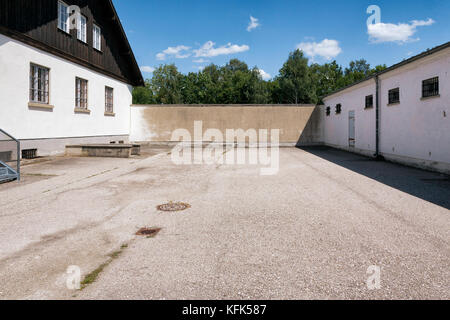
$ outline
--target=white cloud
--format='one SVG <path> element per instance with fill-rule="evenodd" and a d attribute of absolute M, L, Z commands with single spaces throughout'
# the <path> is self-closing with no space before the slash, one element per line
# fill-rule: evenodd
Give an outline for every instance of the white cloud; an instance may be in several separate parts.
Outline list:
<path fill-rule="evenodd" d="M 432 19 L 425 20 L 414 20 L 409 23 L 400 23 L 396 24 L 388 23 L 384 23 L 368 24 L 368 32 L 370 41 L 374 43 L 392 42 L 403 43 L 418 40 L 420 39 L 413 39 L 412 37 L 417 31 L 417 27 L 426 26 L 430 26 L 436 22 Z"/>
<path fill-rule="evenodd" d="M 245 45 L 241 45 L 241 46 L 229 43 L 225 46 L 220 46 L 222 47 L 215 48 L 215 43 L 211 41 L 207 41 L 203 46 L 196 50 L 193 50 L 195 54 L 195 57 L 215 57 L 221 55 L 227 55 L 242 52 L 248 51 L 250 49 L 249 46 Z"/>
<path fill-rule="evenodd" d="M 201 58 L 199 59 L 193 60 L 194 63 L 205 63 L 210 62 L 208 60 Z"/>
<path fill-rule="evenodd" d="M 270 74 L 261 69 L 259 69 L 259 72 L 263 80 L 268 80 L 272 78 Z"/>
<path fill-rule="evenodd" d="M 140 69 L 142 72 L 149 73 L 153 73 L 155 69 L 153 67 L 147 66 L 141 66 Z"/>
<path fill-rule="evenodd" d="M 249 24 L 247 28 L 247 31 L 250 32 L 254 29 L 255 29 L 260 26 L 259 19 L 255 18 L 251 16 L 250 15 L 250 20 Z"/>
<path fill-rule="evenodd" d="M 303 51 L 307 55 L 314 59 L 317 55 L 327 60 L 331 60 L 340 54 L 342 50 L 339 46 L 339 42 L 335 40 L 324 39 L 323 41 L 318 43 L 316 42 L 303 42 L 298 45 L 297 48 Z"/>
<path fill-rule="evenodd" d="M 192 55 L 191 54 L 186 52 L 187 51 L 191 48 L 183 45 L 178 45 L 180 46 L 173 47 L 169 47 L 165 50 L 162 52 L 157 54 L 156 57 L 159 60 L 164 60 L 168 57 L 174 57 L 180 59 L 187 58 Z"/>

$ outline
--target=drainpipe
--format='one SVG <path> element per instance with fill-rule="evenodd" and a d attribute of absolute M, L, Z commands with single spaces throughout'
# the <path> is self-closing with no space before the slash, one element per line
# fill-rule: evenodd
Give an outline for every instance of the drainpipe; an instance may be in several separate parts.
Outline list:
<path fill-rule="evenodd" d="M 380 110 L 379 91 L 380 84 L 379 81 L 379 76 L 377 75 L 375 76 L 376 88 L 376 103 L 375 101 L 376 107 L 376 147 L 375 158 L 378 159 L 380 158 L 380 150 L 379 146 L 380 142 L 380 134 L 379 136 L 380 130 Z"/>

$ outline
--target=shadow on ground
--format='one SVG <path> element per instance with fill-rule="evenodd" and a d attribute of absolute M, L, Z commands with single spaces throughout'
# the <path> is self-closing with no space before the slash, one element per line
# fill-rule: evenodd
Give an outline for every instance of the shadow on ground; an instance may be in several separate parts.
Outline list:
<path fill-rule="evenodd" d="M 384 161 L 377 161 L 370 158 L 324 146 L 318 146 L 316 147 L 299 147 L 300 149 L 331 162 L 401 191 L 435 204 L 450 210 L 450 176 L 409 167 Z"/>

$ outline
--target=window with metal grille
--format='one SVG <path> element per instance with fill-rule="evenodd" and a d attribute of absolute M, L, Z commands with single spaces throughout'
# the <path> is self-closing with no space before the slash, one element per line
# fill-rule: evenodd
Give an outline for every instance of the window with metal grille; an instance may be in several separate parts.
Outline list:
<path fill-rule="evenodd" d="M 88 107 L 88 81 L 80 78 L 76 78 L 76 105 L 75 103 L 76 108 L 83 109 L 87 109 Z"/>
<path fill-rule="evenodd" d="M 45 104 L 49 104 L 49 69 L 47 68 L 31 64 L 30 69 L 30 102 L 33 102 Z"/>
<path fill-rule="evenodd" d="M 114 112 L 113 99 L 113 88 L 107 87 L 105 89 L 105 111 L 108 113 L 112 113 Z"/>
<path fill-rule="evenodd" d="M 389 90 L 389 104 L 399 103 L 400 101 L 400 89 L 398 88 L 393 89 Z"/>
<path fill-rule="evenodd" d="M 424 98 L 428 97 L 437 96 L 439 95 L 439 77 L 433 77 L 435 78 L 428 79 L 423 81 L 422 86 L 422 97 Z"/>
<path fill-rule="evenodd" d="M 336 107 L 336 114 L 340 114 L 342 110 L 342 105 L 341 104 L 337 104 Z"/>
<path fill-rule="evenodd" d="M 331 112 L 331 107 L 328 106 L 326 109 L 326 116 L 330 116 Z"/>
<path fill-rule="evenodd" d="M 373 108 L 373 95 L 370 95 L 365 97 L 365 107 L 366 109 Z"/>
<path fill-rule="evenodd" d="M 69 18 L 68 5 L 62 2 L 63 1 L 58 1 L 58 28 L 65 32 L 69 33 Z"/>
<path fill-rule="evenodd" d="M 86 43 L 87 41 L 87 22 L 86 17 L 85 17 L 82 15 L 80 15 L 78 22 L 77 34 L 77 38 L 81 41 Z"/>
<path fill-rule="evenodd" d="M 93 47 L 98 50 L 101 51 L 101 28 L 94 24 L 93 29 Z"/>

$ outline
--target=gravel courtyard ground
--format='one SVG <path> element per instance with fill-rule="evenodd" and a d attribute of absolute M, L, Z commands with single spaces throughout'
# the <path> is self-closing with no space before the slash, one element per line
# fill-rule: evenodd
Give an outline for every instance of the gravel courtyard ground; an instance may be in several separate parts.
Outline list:
<path fill-rule="evenodd" d="M 362 299 L 399 298 L 450 299 L 450 181 L 450 177 L 384 162 L 375 162 L 359 156 L 327 148 L 298 149 L 286 148 L 280 150 L 280 172 L 273 176 L 260 176 L 258 165 L 201 165 L 177 166 L 170 161 L 169 150 L 154 150 L 144 156 L 131 159 L 58 158 L 24 166 L 24 182 L 0 185 L 0 299 Z M 96 279 L 79 292 L 66 289 L 67 269 L 70 265 L 79 266 L 84 276 L 106 263 Z M 381 270 L 381 290 L 368 290 L 366 283 L 369 266 L 379 266 Z M 182 201 L 192 205 L 187 211 L 170 213 L 158 212 L 156 206 L 170 201 Z M 152 239 L 133 235 L 140 227 L 160 227 L 162 231 Z"/>

